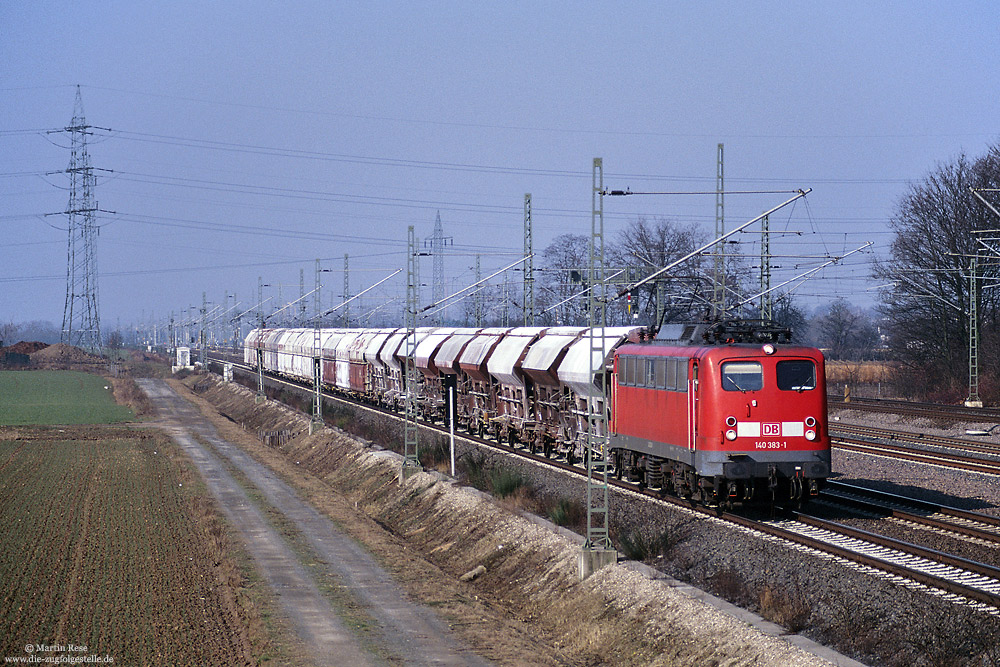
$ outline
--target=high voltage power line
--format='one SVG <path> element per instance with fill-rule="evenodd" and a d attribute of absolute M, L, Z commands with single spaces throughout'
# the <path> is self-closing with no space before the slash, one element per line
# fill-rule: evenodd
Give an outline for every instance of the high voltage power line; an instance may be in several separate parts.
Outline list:
<path fill-rule="evenodd" d="M 93 132 L 85 120 L 80 89 L 77 87 L 73 117 L 70 126 L 65 129 L 71 136 L 71 158 L 67 171 L 71 179 L 70 198 L 67 206 L 68 234 L 66 291 L 61 338 L 61 342 L 83 348 L 92 352 L 99 352 L 102 346 L 98 305 L 98 277 L 95 248 L 97 231 L 96 220 L 97 205 L 93 193 L 95 178 L 87 149 L 87 136 Z"/>

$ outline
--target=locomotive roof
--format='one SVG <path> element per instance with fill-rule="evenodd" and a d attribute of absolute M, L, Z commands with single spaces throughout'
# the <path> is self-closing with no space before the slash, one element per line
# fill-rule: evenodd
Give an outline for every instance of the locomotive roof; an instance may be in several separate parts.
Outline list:
<path fill-rule="evenodd" d="M 674 356 L 694 358 L 715 357 L 762 357 L 773 356 L 779 358 L 791 356 L 803 356 L 811 358 L 822 358 L 822 354 L 818 348 L 796 345 L 777 345 L 769 343 L 760 344 L 754 343 L 741 343 L 706 345 L 684 345 L 655 340 L 646 342 L 632 343 L 621 346 L 617 351 L 617 355 Z M 770 353 L 765 348 L 770 348 Z"/>

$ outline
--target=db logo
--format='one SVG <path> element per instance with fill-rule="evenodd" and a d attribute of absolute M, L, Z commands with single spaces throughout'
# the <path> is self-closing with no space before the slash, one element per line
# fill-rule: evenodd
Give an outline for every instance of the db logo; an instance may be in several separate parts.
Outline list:
<path fill-rule="evenodd" d="M 762 423 L 762 436 L 780 436 L 781 434 L 780 423 Z"/>

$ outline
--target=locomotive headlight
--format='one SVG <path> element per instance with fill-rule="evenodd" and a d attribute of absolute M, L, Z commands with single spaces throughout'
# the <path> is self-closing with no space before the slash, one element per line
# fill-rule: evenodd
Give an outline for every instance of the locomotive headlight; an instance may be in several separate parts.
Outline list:
<path fill-rule="evenodd" d="M 811 428 L 815 427 L 816 423 L 816 419 L 811 416 L 809 416 L 805 418 L 804 422 L 807 427 Z"/>
<path fill-rule="evenodd" d="M 728 429 L 725 434 L 726 439 L 730 441 L 734 441 L 737 437 L 737 433 L 735 429 Z"/>
<path fill-rule="evenodd" d="M 762 351 L 767 355 L 772 355 L 775 351 L 775 345 L 769 343 L 762 346 Z"/>
<path fill-rule="evenodd" d="M 725 422 L 727 426 L 731 428 L 735 427 L 737 423 L 737 419 L 733 416 L 728 416 L 730 417 L 727 417 Z"/>
<path fill-rule="evenodd" d="M 806 439 L 810 441 L 814 441 L 816 438 L 816 431 L 812 429 L 809 429 L 805 431 L 804 435 Z"/>

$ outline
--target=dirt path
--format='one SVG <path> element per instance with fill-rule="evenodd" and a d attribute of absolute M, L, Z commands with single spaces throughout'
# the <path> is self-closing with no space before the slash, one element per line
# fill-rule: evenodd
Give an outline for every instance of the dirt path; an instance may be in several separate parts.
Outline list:
<path fill-rule="evenodd" d="M 243 537 L 263 576 L 278 596 L 279 601 L 318 665 L 362 665 L 383 662 L 411 665 L 487 665 L 485 661 L 460 646 L 447 627 L 433 612 L 409 602 L 387 572 L 365 551 L 335 528 L 334 524 L 300 499 L 295 491 L 237 447 L 219 437 L 214 427 L 190 404 L 160 380 L 139 381 L 163 417 L 163 426 L 196 463 L 205 481 Z M 305 571 L 291 545 L 276 531 L 225 467 L 232 466 L 250 482 L 258 493 L 307 541 L 309 548 L 317 554 L 322 568 L 329 568 L 368 617 L 374 618 L 377 628 L 366 627 L 364 643 L 346 628 L 319 589 L 315 578 Z M 364 649 L 370 644 L 377 646 L 376 655 Z M 223 461 L 197 440 L 207 442 Z"/>

